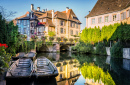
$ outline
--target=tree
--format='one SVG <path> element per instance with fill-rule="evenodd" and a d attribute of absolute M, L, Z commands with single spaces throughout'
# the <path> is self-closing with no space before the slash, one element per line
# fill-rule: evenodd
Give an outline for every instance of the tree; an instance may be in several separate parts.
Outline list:
<path fill-rule="evenodd" d="M 55 32 L 51 31 L 48 32 L 49 37 L 51 37 L 55 36 Z"/>

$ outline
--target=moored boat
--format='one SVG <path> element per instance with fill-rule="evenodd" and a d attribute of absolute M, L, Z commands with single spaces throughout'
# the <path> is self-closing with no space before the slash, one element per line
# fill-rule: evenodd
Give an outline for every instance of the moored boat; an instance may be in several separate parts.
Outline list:
<path fill-rule="evenodd" d="M 31 58 L 29 59 L 34 60 L 36 56 L 37 55 L 33 52 L 30 52 L 26 54 L 24 52 L 20 52 L 20 54 L 19 52 L 17 56 L 13 56 L 12 59 L 12 60 L 16 60 L 20 58 Z"/>
<path fill-rule="evenodd" d="M 6 76 L 6 78 L 30 78 L 32 76 L 33 70 L 33 63 L 31 59 L 24 58 L 20 58 L 22 59 L 19 59 L 12 64 L 8 70 Z"/>
<path fill-rule="evenodd" d="M 38 78 L 43 77 L 54 77 L 58 76 L 58 71 L 54 64 L 49 60 L 47 58 L 43 57 L 40 57 L 36 59 L 34 63 L 34 68 L 35 74 L 37 78 L 40 77 Z"/>

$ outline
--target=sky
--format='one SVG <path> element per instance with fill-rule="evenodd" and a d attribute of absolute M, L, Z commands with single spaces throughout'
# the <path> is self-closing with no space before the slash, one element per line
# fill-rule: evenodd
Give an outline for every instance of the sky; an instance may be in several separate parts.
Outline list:
<path fill-rule="evenodd" d="M 85 16 L 89 14 L 89 10 L 90 12 L 96 3 L 98 1 L 96 0 L 0 0 L 0 6 L 4 7 L 7 11 L 10 11 L 17 12 L 14 17 L 11 17 L 11 19 L 13 19 L 20 16 L 24 15 L 26 12 L 31 10 L 31 4 L 34 4 L 34 9 L 37 9 L 37 7 L 40 7 L 40 10 L 45 9 L 51 10 L 53 9 L 55 11 L 65 11 L 67 6 L 68 7 L 70 8 L 68 9 L 72 9 L 78 18 L 81 22 L 82 23 L 81 26 L 81 30 L 85 28 L 86 24 L 86 21 Z"/>

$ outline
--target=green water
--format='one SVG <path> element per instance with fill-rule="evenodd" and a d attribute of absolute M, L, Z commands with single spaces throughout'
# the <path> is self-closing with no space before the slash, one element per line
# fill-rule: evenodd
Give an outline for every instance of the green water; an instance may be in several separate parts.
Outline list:
<path fill-rule="evenodd" d="M 67 52 L 63 52 L 59 53 L 39 53 L 38 52 L 37 57 L 44 56 L 51 60 L 53 62 L 60 62 L 68 60 L 74 59 L 78 60 L 79 64 L 80 65 L 74 68 L 80 68 L 85 64 L 83 63 L 87 63 L 89 65 L 91 63 L 97 67 L 102 69 L 104 73 L 108 72 L 112 78 L 111 80 L 115 82 L 116 85 L 130 85 L 130 60 L 124 59 L 116 59 L 112 58 L 109 56 L 104 56 L 92 55 L 82 54 L 78 54 Z M 28 81 L 29 83 L 27 84 L 27 80 L 26 80 L 21 83 L 17 84 L 15 85 L 60 85 L 62 83 L 64 85 L 66 84 L 64 83 L 69 83 L 69 85 L 84 85 L 84 83 L 87 83 L 82 73 L 82 72 L 79 73 L 82 74 L 78 77 L 75 76 L 75 77 L 67 79 L 64 79 L 60 81 L 55 78 L 51 79 L 42 79 L 40 80 L 42 81 L 33 79 L 29 81 Z M 8 85 L 13 85 L 8 82 L 6 82 L 10 84 Z M 69 67 L 68 69 L 70 69 Z M 66 81 L 68 82 L 65 82 Z"/>

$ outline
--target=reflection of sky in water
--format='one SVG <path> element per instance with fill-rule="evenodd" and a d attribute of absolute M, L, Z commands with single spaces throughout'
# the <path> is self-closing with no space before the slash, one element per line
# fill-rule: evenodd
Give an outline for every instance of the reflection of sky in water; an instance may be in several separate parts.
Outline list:
<path fill-rule="evenodd" d="M 84 85 L 85 81 L 84 77 L 81 75 L 77 81 L 76 81 L 74 85 Z"/>
<path fill-rule="evenodd" d="M 93 61 L 95 65 L 100 67 L 101 68 L 105 71 L 107 71 L 108 69 L 108 71 L 112 77 L 116 84 L 117 85 L 130 85 L 130 60 L 124 59 L 114 59 L 109 56 L 100 56 L 94 55 L 78 54 L 74 55 L 68 52 L 63 52 L 65 53 L 38 53 L 37 57 L 38 56 L 44 56 L 48 58 L 49 60 L 49 57 L 52 61 L 54 60 L 59 62 L 60 61 L 70 60 L 70 59 L 74 58 L 78 60 L 80 64 L 82 64 L 86 62 L 91 63 L 93 63 Z M 48 81 L 50 82 L 46 82 L 44 79 L 42 82 L 36 82 L 36 80 L 33 84 L 27 84 L 27 83 L 25 80 L 26 84 L 15 84 L 18 85 L 42 85 L 46 84 L 45 85 L 53 85 L 52 82 L 55 83 L 56 83 L 56 80 L 54 79 L 50 80 Z M 75 83 L 74 85 L 84 85 L 85 81 L 84 77 L 81 75 Z M 14 82 L 11 81 L 13 84 L 15 81 Z M 10 83 L 8 82 L 9 84 L 7 85 L 10 85 Z M 30 82 L 32 83 L 32 81 Z M 51 84 L 50 83 L 51 81 Z"/>

